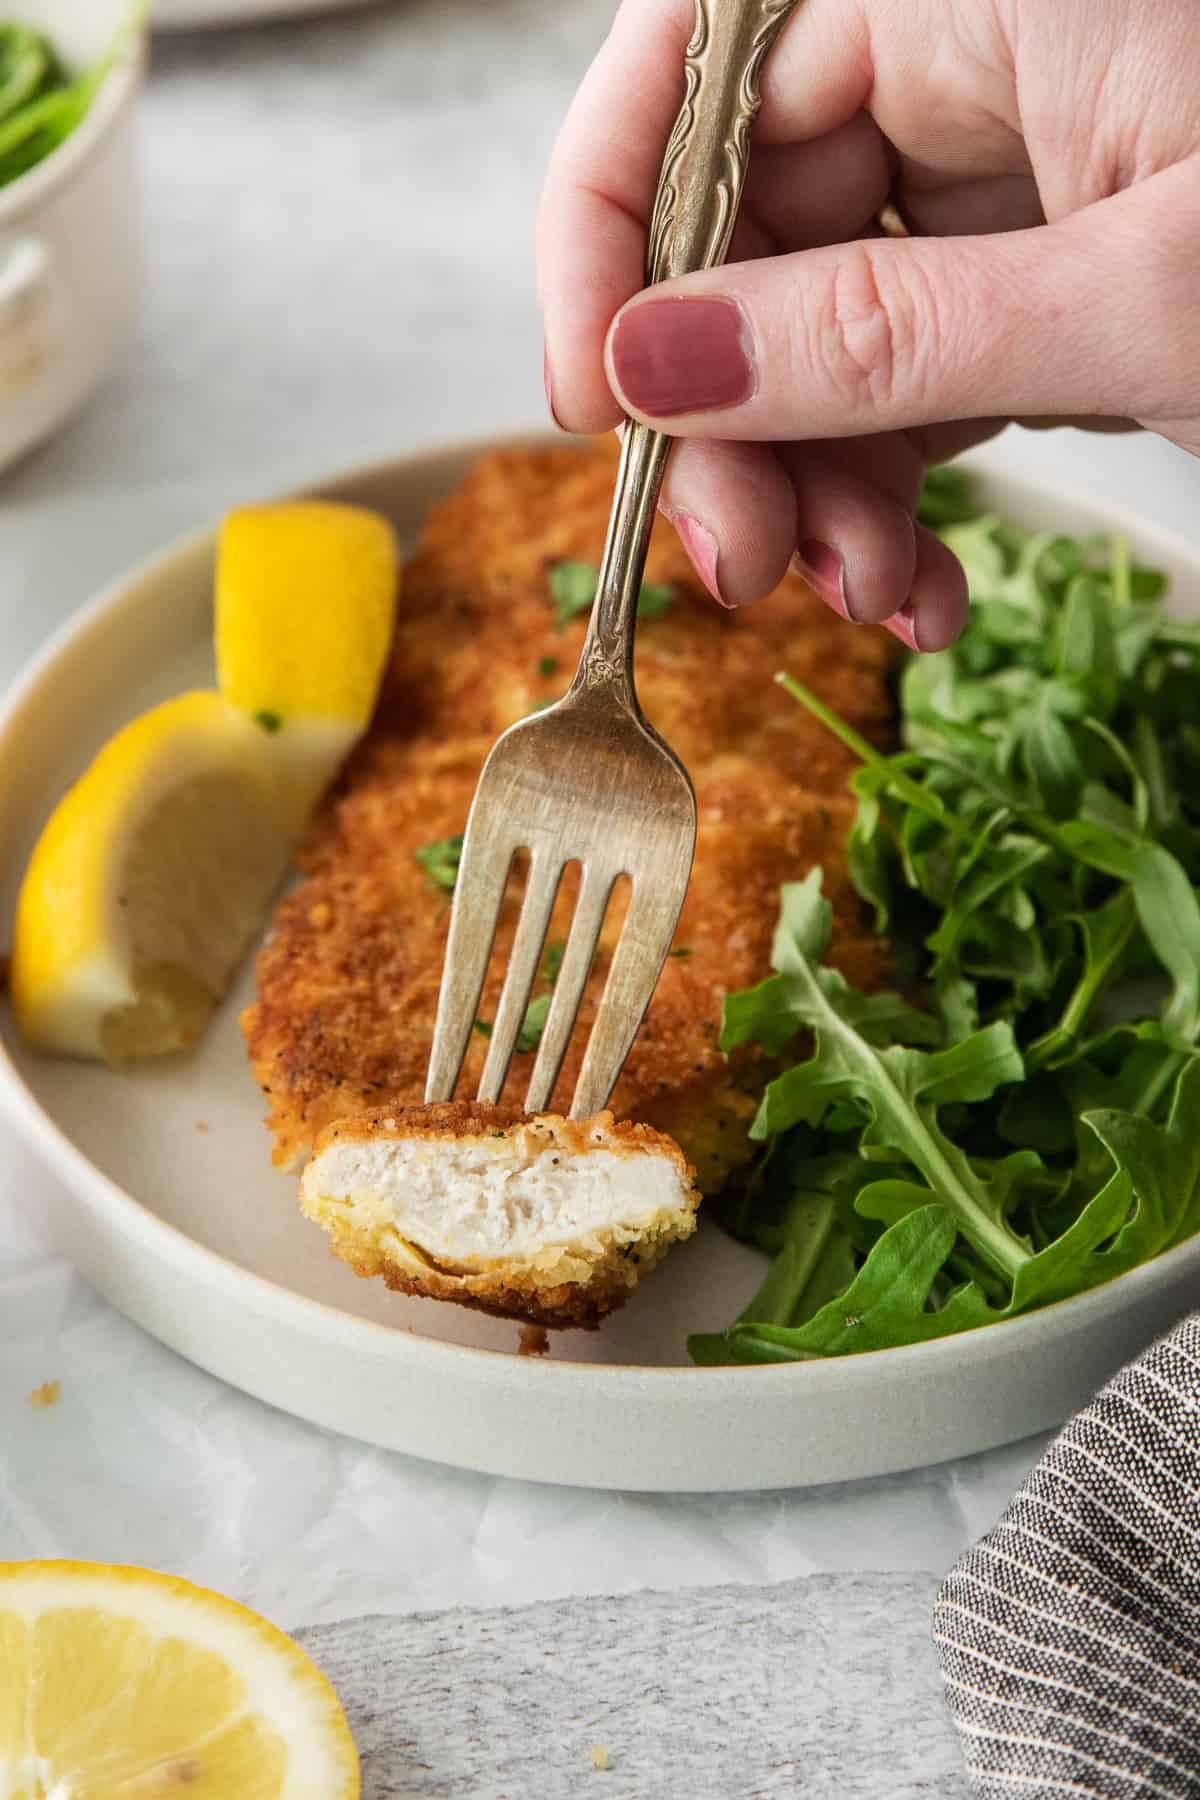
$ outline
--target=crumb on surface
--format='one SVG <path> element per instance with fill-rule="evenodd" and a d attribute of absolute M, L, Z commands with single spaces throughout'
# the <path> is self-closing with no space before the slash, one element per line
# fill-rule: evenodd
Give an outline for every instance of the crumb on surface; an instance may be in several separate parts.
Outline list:
<path fill-rule="evenodd" d="M 589 1754 L 594 1770 L 604 1772 L 611 1768 L 608 1748 L 604 1745 L 595 1745 L 590 1748 Z"/>
<path fill-rule="evenodd" d="M 28 1396 L 28 1404 L 35 1408 L 45 1408 L 57 1405 L 61 1397 L 61 1382 L 57 1380 L 50 1380 L 43 1383 L 32 1391 Z"/>
<path fill-rule="evenodd" d="M 538 1325 L 525 1325 L 520 1328 L 519 1337 L 518 1354 L 523 1357 L 544 1356 L 548 1354 L 550 1347 L 549 1337 L 545 1327 Z"/>
<path fill-rule="evenodd" d="M 209 1125 L 204 1120 L 198 1120 L 195 1124 L 195 1129 L 198 1134 L 207 1134 L 209 1131 Z"/>

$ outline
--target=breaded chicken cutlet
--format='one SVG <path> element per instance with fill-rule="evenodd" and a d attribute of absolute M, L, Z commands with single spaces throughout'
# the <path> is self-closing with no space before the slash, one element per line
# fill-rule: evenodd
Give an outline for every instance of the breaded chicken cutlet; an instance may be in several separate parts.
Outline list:
<path fill-rule="evenodd" d="M 440 1237 L 420 1207 L 399 1228 L 394 1207 L 414 1151 L 443 959 L 450 902 L 416 852 L 462 832 L 483 760 L 501 730 L 565 690 L 582 643 L 586 613 L 560 626 L 549 574 L 564 560 L 598 564 L 611 497 L 615 452 L 606 443 L 584 450 L 511 449 L 484 456 L 453 496 L 432 510 L 403 578 L 392 657 L 374 724 L 315 823 L 300 860 L 306 879 L 283 900 L 258 963 L 258 997 L 242 1019 L 255 1072 L 270 1102 L 276 1161 L 293 1167 L 322 1143 L 305 1179 L 305 1208 L 331 1230 L 335 1251 L 355 1267 L 405 1290 L 450 1298 L 539 1324 L 594 1324 L 623 1299 L 650 1258 L 622 1249 L 626 1280 L 612 1281 L 612 1246 L 603 1233 L 577 1242 L 547 1215 L 542 1249 L 571 1263 L 572 1277 L 540 1289 L 517 1272 L 509 1246 L 489 1255 L 490 1208 L 480 1202 L 475 1239 Z M 756 607 L 724 612 L 700 586 L 673 531 L 658 522 L 645 580 L 672 588 L 670 608 L 638 625 L 637 684 L 644 710 L 689 768 L 699 802 L 696 862 L 673 950 L 610 1106 L 615 1119 L 642 1123 L 678 1143 L 702 1193 L 715 1191 L 751 1153 L 747 1132 L 765 1076 L 752 1050 L 727 1059 L 717 1045 L 723 995 L 766 975 L 781 886 L 821 864 L 835 916 L 830 958 L 855 985 L 870 989 L 887 979 L 887 955 L 847 877 L 844 844 L 853 813 L 850 754 L 772 681 L 786 667 L 871 740 L 887 742 L 892 711 L 888 678 L 896 647 L 883 633 L 847 628 L 793 575 Z M 519 892 L 509 892 L 460 1092 L 475 1092 L 519 906 Z M 617 894 L 553 1104 L 566 1111 L 620 924 Z M 357 1206 L 322 1180 L 334 1144 L 365 1135 L 372 1141 L 373 1193 Z M 566 939 L 575 889 L 569 871 L 548 933 L 549 959 L 537 991 L 548 994 L 554 948 Z M 505 1099 L 518 1101 L 530 1074 L 533 1051 L 516 1054 Z M 443 1115 L 440 1141 L 479 1133 L 471 1113 Z M 445 1168 L 446 1214 L 458 1212 L 458 1175 L 452 1160 Z M 691 1228 L 691 1209 L 678 1207 L 678 1237 Z"/>
<path fill-rule="evenodd" d="M 329 1126 L 320 1135 L 301 1182 L 302 1210 L 327 1230 L 334 1248 L 361 1276 L 380 1275 L 394 1290 L 466 1303 L 554 1327 L 588 1324 L 619 1305 L 673 1243 L 692 1234 L 699 1199 L 692 1171 L 675 1142 L 643 1124 L 615 1123 L 607 1112 L 585 1123 L 545 1116 L 530 1119 L 514 1109 L 458 1103 L 405 1109 L 381 1109 Z"/>

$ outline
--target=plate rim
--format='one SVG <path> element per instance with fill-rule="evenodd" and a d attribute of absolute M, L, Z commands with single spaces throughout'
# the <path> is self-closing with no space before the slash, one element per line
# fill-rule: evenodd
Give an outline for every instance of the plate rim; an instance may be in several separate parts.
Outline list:
<path fill-rule="evenodd" d="M 15 1064 L 7 1043 L 0 1039 L 0 1106 L 55 1175 L 79 1197 L 89 1192 L 99 1198 L 114 1227 L 129 1239 L 264 1317 L 281 1317 L 330 1341 L 361 1343 L 411 1366 L 455 1375 L 469 1363 L 484 1380 L 510 1382 L 525 1368 L 531 1381 L 616 1386 L 635 1378 L 640 1386 L 677 1394 L 683 1381 L 742 1387 L 761 1394 L 766 1383 L 803 1380 L 808 1389 L 835 1391 L 845 1383 L 870 1379 L 872 1370 L 916 1371 L 921 1364 L 954 1361 L 966 1340 L 979 1361 L 1005 1357 L 1018 1336 L 1033 1346 L 1038 1336 L 1084 1328 L 1117 1291 L 1133 1300 L 1147 1289 L 1169 1285 L 1172 1275 L 1200 1259 L 1200 1234 L 1099 1286 L 1011 1320 L 924 1343 L 810 1362 L 706 1367 L 522 1357 L 508 1350 L 452 1342 L 341 1310 L 237 1264 L 168 1221 L 98 1167 L 45 1109 Z M 23 713 L 65 652 L 135 600 L 140 587 L 183 559 L 213 549 L 218 521 L 178 535 L 119 574 L 73 612 L 29 659 L 0 698 L 0 765 Z M 526 430 L 457 438 L 366 461 L 266 497 L 268 501 L 335 493 L 409 469 L 527 446 L 565 447 L 572 441 L 534 426 Z M 1122 502 L 1104 503 L 1115 531 L 1149 541 L 1194 567 L 1200 582 L 1200 545 Z M 984 453 L 971 452 L 960 461 L 999 483 L 1032 489 L 1035 482 Z M 1083 488 L 1055 480 L 1050 485 L 1054 498 L 1092 513 L 1097 500 Z"/>

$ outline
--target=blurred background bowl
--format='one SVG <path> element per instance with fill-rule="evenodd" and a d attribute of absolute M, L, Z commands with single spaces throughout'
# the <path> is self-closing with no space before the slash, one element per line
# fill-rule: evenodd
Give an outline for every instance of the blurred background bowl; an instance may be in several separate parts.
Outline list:
<path fill-rule="evenodd" d="M 206 28 L 249 23 L 302 15 L 340 11 L 379 2 L 377 0 L 155 0 L 152 23 L 156 29 Z"/>
<path fill-rule="evenodd" d="M 134 115 L 145 62 L 143 40 L 135 37 L 125 46 L 79 125 L 49 156 L 0 190 L 0 470 L 47 437 L 81 405 L 107 370 L 134 317 L 141 283 L 140 212 L 135 153 Z M 73 73 L 82 70 L 105 53 L 129 12 L 129 0 L 0 0 L 0 20 L 18 20 L 44 32 Z"/>

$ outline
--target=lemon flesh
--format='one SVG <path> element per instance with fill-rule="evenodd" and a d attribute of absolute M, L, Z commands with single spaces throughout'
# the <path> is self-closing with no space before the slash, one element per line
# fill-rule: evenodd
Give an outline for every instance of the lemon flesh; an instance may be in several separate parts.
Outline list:
<path fill-rule="evenodd" d="M 195 1040 L 260 922 L 294 845 L 295 819 L 256 726 L 214 692 L 180 696 L 143 715 L 114 736 L 55 810 L 34 851 L 19 895 L 9 983 L 18 1024 L 37 1048 L 111 1060 L 175 1050 Z"/>
<path fill-rule="evenodd" d="M 328 1682 L 294 1643 L 267 1622 L 225 1598 L 151 1571 L 73 1563 L 0 1564 L 0 1795 L 5 1800 L 142 1800 L 184 1793 L 198 1800 L 356 1800 L 360 1790 L 357 1753 L 343 1712 Z"/>

